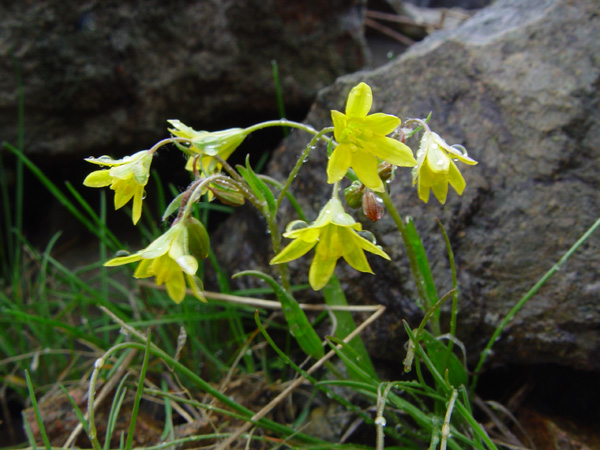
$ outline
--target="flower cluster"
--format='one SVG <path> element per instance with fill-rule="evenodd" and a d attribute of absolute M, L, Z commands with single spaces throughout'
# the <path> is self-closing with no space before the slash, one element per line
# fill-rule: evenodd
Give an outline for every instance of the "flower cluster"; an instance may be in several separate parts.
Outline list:
<path fill-rule="evenodd" d="M 338 197 L 341 180 L 353 172 L 354 183 L 345 190 L 345 198 L 352 208 L 362 207 L 366 216 L 375 222 L 385 215 L 382 200 L 386 195 L 386 184 L 392 180 L 396 166 L 412 167 L 412 183 L 416 184 L 419 198 L 427 204 L 431 190 L 440 203 L 445 204 L 449 184 L 461 196 L 465 188 L 465 181 L 454 161 L 458 160 L 469 165 L 478 164 L 459 146 L 450 146 L 421 119 L 407 121 L 420 123 L 424 130 L 416 158 L 403 139 L 396 139 L 401 122 L 397 116 L 381 113 L 369 114 L 373 105 L 372 89 L 365 83 L 359 83 L 349 92 L 344 113 L 331 110 L 333 128 L 322 132 L 333 130 L 333 149 L 326 167 L 328 183 L 334 184 L 333 194 L 312 224 L 300 221 L 290 222 L 283 236 L 293 240 L 271 260 L 271 265 L 283 264 L 303 256 L 314 248 L 315 252 L 309 271 L 309 283 L 314 290 L 322 289 L 331 278 L 338 260 L 342 258 L 352 267 L 360 272 L 373 273 L 364 252 L 369 252 L 389 260 L 389 256 L 362 230 L 362 226 L 346 213 Z M 114 258 L 104 265 L 111 266 L 140 262 L 134 274 L 136 278 L 154 277 L 158 285 L 165 285 L 169 298 L 178 303 L 184 299 L 187 285 L 197 298 L 204 301 L 202 283 L 196 275 L 199 260 L 208 257 L 209 241 L 204 225 L 191 216 L 191 206 L 202 193 L 208 192 L 209 199 L 216 198 L 229 205 L 240 206 L 248 199 L 255 204 L 266 203 L 273 220 L 277 214 L 274 196 L 265 183 L 247 167 L 240 169 L 241 175 L 228 177 L 220 175 L 223 163 L 240 145 L 251 131 L 273 125 L 290 125 L 289 121 L 272 121 L 245 129 L 233 128 L 215 132 L 197 131 L 177 120 L 169 120 L 171 137 L 157 143 L 154 147 L 117 160 L 107 156 L 85 159 L 91 163 L 107 167 L 90 173 L 84 180 L 85 185 L 91 187 L 109 186 L 115 193 L 115 209 L 119 209 L 133 199 L 133 224 L 140 220 L 145 189 L 154 152 L 164 143 L 173 143 L 189 157 L 186 168 L 194 173 L 196 181 L 170 204 L 167 216 L 179 208 L 179 213 L 170 229 L 144 249 L 131 255 Z M 294 122 L 295 127 L 314 132 L 312 128 Z"/>

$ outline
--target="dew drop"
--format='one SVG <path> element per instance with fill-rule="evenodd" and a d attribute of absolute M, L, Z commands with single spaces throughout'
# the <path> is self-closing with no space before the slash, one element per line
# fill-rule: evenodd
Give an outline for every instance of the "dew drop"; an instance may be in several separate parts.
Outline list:
<path fill-rule="evenodd" d="M 146 191 L 144 190 L 142 194 L 142 197 L 141 197 L 143 201 L 146 197 Z"/>
<path fill-rule="evenodd" d="M 375 419 L 374 424 L 380 426 L 385 427 L 387 423 L 385 418 L 383 416 L 379 416 Z"/>

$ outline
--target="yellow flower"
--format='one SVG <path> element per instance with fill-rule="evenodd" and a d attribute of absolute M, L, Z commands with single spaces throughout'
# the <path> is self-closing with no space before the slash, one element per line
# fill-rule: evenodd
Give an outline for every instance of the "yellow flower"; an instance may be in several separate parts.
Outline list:
<path fill-rule="evenodd" d="M 379 159 L 397 166 L 414 167 L 416 163 L 411 149 L 403 143 L 385 136 L 397 128 L 401 122 L 398 117 L 381 113 L 367 115 L 372 105 L 372 90 L 366 83 L 360 83 L 351 90 L 346 105 L 346 114 L 336 111 L 331 111 L 332 118 L 334 125 L 334 135 L 338 144 L 329 159 L 327 169 L 328 183 L 333 183 L 342 179 L 351 167 L 362 183 L 369 188 L 376 191 L 384 191 L 384 186 L 378 174 Z"/>
<path fill-rule="evenodd" d="M 343 257 L 350 266 L 359 271 L 373 273 L 364 253 L 365 250 L 389 260 L 389 256 L 378 246 L 372 242 L 360 236 L 357 232 L 362 230 L 361 224 L 354 221 L 352 217 L 345 212 L 341 203 L 337 198 L 332 198 L 324 207 L 317 218 L 310 226 L 297 227 L 305 222 L 295 221 L 289 224 L 283 236 L 294 240 L 269 262 L 272 264 L 284 263 L 299 258 L 316 246 L 316 252 L 309 271 L 309 283 L 314 290 L 322 289 L 327 283 L 333 274 L 338 258 Z"/>
<path fill-rule="evenodd" d="M 174 136 L 188 139 L 192 141 L 191 147 L 184 147 L 180 146 L 190 157 L 186 165 L 186 170 L 193 171 L 193 162 L 196 160 L 196 169 L 205 176 L 209 176 L 213 174 L 221 171 L 221 164 L 213 157 L 217 155 L 225 161 L 244 140 L 247 134 L 246 130 L 239 128 L 233 128 L 215 132 L 201 131 L 197 131 L 177 120 L 171 120 L 167 121 L 175 128 L 168 129 Z M 200 156 L 196 159 L 195 156 Z"/>
<path fill-rule="evenodd" d="M 203 259 L 208 256 L 209 248 L 208 234 L 201 222 L 192 217 L 176 223 L 165 233 L 154 241 L 146 248 L 132 255 L 115 258 L 106 262 L 104 266 L 116 266 L 141 261 L 134 273 L 134 278 L 145 278 L 154 276 L 157 285 L 165 284 L 168 295 L 174 302 L 179 303 L 184 299 L 186 290 L 186 280 L 195 297 L 201 300 L 206 301 L 202 291 L 203 287 L 201 280 L 195 275 L 198 269 L 198 259 Z"/>
<path fill-rule="evenodd" d="M 449 145 L 437 134 L 431 131 L 426 131 L 422 137 L 417 155 L 417 166 L 412 169 L 413 186 L 418 182 L 418 194 L 420 199 L 426 203 L 428 202 L 431 189 L 440 203 L 444 204 L 447 197 L 449 183 L 458 194 L 462 195 L 466 184 L 462 175 L 452 159 L 457 159 L 469 165 L 474 165 L 478 163 L 467 155 L 466 151 L 462 152 L 457 148 Z"/>
<path fill-rule="evenodd" d="M 103 166 L 109 166 L 112 168 L 95 171 L 89 174 L 85 179 L 83 185 L 90 187 L 104 187 L 110 185 L 110 188 L 115 191 L 114 203 L 115 209 L 119 209 L 133 198 L 133 207 L 132 220 L 135 225 L 141 217 L 142 206 L 142 202 L 144 195 L 144 189 L 149 177 L 149 173 L 152 157 L 152 153 L 147 150 L 144 150 L 118 160 L 114 160 L 108 156 L 102 156 L 98 158 L 86 158 L 85 160 L 91 163 Z"/>

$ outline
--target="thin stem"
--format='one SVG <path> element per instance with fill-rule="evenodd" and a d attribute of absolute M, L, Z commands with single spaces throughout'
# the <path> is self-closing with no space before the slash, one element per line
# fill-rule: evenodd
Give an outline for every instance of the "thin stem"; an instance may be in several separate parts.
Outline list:
<path fill-rule="evenodd" d="M 452 302 L 450 324 L 450 335 L 455 338 L 456 335 L 456 327 L 458 308 L 458 289 L 457 274 L 453 250 L 452 249 L 449 238 L 440 220 L 436 219 L 442 233 L 446 245 L 451 271 L 452 280 L 454 293 L 453 292 Z M 448 358 L 453 349 L 454 341 L 453 339 L 449 339 L 448 350 Z"/>
<path fill-rule="evenodd" d="M 161 147 L 167 144 L 172 143 L 185 143 L 192 144 L 192 140 L 186 138 L 170 137 L 172 138 L 167 138 L 160 141 L 153 145 L 148 151 L 153 154 L 154 153 Z"/>
<path fill-rule="evenodd" d="M 332 188 L 332 198 L 339 199 L 339 193 L 340 185 L 340 181 L 335 181 Z"/>
<path fill-rule="evenodd" d="M 415 252 L 410 243 L 409 235 L 397 209 L 386 191 L 377 193 L 382 200 L 385 206 L 397 227 L 402 237 L 405 248 L 418 293 L 423 305 L 429 305 L 428 297 L 426 292 L 423 278 L 418 268 L 417 259 Z"/>
<path fill-rule="evenodd" d="M 268 214 L 265 216 L 267 221 L 269 232 L 271 238 L 274 254 L 277 255 L 281 250 L 281 236 L 277 225 L 276 216 Z M 276 264 L 281 279 L 281 283 L 285 291 L 291 294 L 291 285 L 289 269 L 287 263 Z"/>
<path fill-rule="evenodd" d="M 566 262 L 591 235 L 600 225 L 600 217 L 559 260 L 556 264 L 549 269 L 540 279 L 513 307 L 498 326 L 484 349 L 481 353 L 479 361 L 474 372 L 475 375 L 471 384 L 471 393 L 475 390 L 481 369 L 487 358 L 491 353 L 491 349 L 506 326 L 525 304 L 529 300 L 534 296 L 537 292 Z"/>
<path fill-rule="evenodd" d="M 317 133 L 315 135 L 307 145 L 297 161 L 294 167 L 290 173 L 282 190 L 281 190 L 277 200 L 276 207 L 277 212 L 280 206 L 287 191 L 291 185 L 293 181 L 297 175 L 300 169 L 309 156 L 310 152 L 314 147 L 319 139 L 325 139 L 328 141 L 331 139 L 324 138 L 324 134 L 329 133 L 334 131 L 334 127 L 328 127 L 330 128 L 325 128 Z"/>
<path fill-rule="evenodd" d="M 458 390 L 454 389 L 450 398 L 441 432 L 442 438 L 440 448 L 440 450 L 446 450 L 447 446 L 448 439 L 450 436 L 450 423 L 452 414 L 456 400 L 458 395 Z"/>
<path fill-rule="evenodd" d="M 300 129 L 307 132 L 311 134 L 317 134 L 317 131 L 313 128 L 307 125 L 297 122 L 292 121 L 285 119 L 281 119 L 277 120 L 273 120 L 260 123 L 249 127 L 244 130 L 248 133 L 250 133 L 264 128 L 278 126 L 295 128 Z"/>

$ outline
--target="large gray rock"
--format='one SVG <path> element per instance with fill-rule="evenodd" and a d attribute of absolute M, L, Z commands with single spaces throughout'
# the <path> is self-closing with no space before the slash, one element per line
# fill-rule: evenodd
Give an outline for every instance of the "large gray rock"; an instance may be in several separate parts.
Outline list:
<path fill-rule="evenodd" d="M 343 77 L 321 92 L 306 121 L 318 128 L 331 125 L 329 109 L 343 110 L 348 91 L 361 80 L 373 86 L 375 102 L 373 111 L 395 113 L 402 117 L 424 117 L 432 110 L 431 126 L 451 143 L 463 144 L 480 165 L 461 168 L 468 185 L 462 198 L 451 191 L 447 204 L 442 207 L 432 198 L 427 206 L 418 200 L 407 170 L 400 170 L 390 193 L 403 214 L 414 217 L 433 265 L 432 269 L 440 294 L 452 287 L 443 241 L 434 218 L 438 216 L 448 232 L 456 255 L 461 295 L 459 337 L 466 342 L 474 358 L 507 312 L 600 215 L 598 184 L 600 170 L 600 114 L 598 110 L 600 77 L 600 22 L 596 0 L 500 0 L 453 31 L 434 34 L 391 63 L 376 70 Z M 596 233 L 539 292 L 512 321 L 493 350 L 495 363 L 535 364 L 547 362 L 600 371 L 600 234 Z M 391 265 L 377 258 L 370 259 L 377 276 L 355 273 L 342 262 L 337 269 L 352 303 L 383 303 L 389 308 L 368 336 L 374 355 L 400 362 L 406 337 L 400 320 L 408 319 L 414 327 L 420 318 L 413 301 L 415 294 L 401 242 L 388 216 L 377 224 L 367 225 L 394 260 Z M 245 218 L 236 217 L 219 256 L 233 268 L 266 267 L 267 257 L 260 259 L 266 241 L 259 237 L 265 226 L 245 212 Z M 313 218 L 331 191 L 325 182 L 325 150 L 317 148 L 292 187 Z M 270 174 L 280 178 L 290 170 L 307 137 L 295 132 L 274 156 Z M 296 218 L 288 208 L 283 222 Z M 307 282 L 305 271 L 295 281 Z"/>
<path fill-rule="evenodd" d="M 25 98 L 26 152 L 38 155 L 54 155 L 66 152 L 79 156 L 118 151 L 119 147 L 142 148 L 165 136 L 167 119 L 177 118 L 193 126 L 209 128 L 258 116 L 272 118 L 277 116 L 271 60 L 278 62 L 288 112 L 307 109 L 319 88 L 329 85 L 337 76 L 362 68 L 365 62 L 365 46 L 362 34 L 364 0 L 304 1 L 248 0 L 174 1 L 147 0 L 141 1 L 66 2 L 59 0 L 4 2 L 0 5 L 0 139 L 16 143 L 18 85 L 14 68 L 20 69 Z"/>

